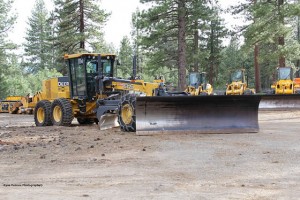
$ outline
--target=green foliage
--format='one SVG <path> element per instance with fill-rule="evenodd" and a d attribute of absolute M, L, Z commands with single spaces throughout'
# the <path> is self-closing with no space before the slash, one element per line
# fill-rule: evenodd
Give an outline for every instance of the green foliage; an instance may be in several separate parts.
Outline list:
<path fill-rule="evenodd" d="M 28 82 L 28 83 L 30 90 L 27 91 L 32 94 L 33 94 L 37 92 L 37 91 L 41 91 L 42 87 L 42 81 L 50 78 L 59 77 L 63 75 L 55 69 L 49 69 L 45 68 L 45 69 L 39 71 L 35 74 L 28 74 L 26 78 L 26 79 Z"/>
<path fill-rule="evenodd" d="M 25 36 L 26 41 L 24 45 L 25 55 L 26 60 L 24 64 L 26 68 L 29 72 L 35 73 L 42 69 L 55 67 L 52 64 L 52 50 L 53 46 L 51 44 L 51 32 L 52 30 L 49 21 L 47 20 L 49 16 L 43 0 L 36 0 L 34 7 L 32 10 L 31 17 L 27 20 L 29 20 L 28 24 L 29 26 L 26 33 L 26 38 Z"/>
<path fill-rule="evenodd" d="M 230 75 L 230 73 L 234 71 L 234 70 L 241 69 L 243 64 L 242 61 L 246 58 L 244 58 L 240 49 L 239 42 L 237 38 L 231 38 L 231 40 L 228 46 L 224 49 L 223 49 L 221 53 L 222 61 L 221 61 L 218 75 L 217 80 L 218 80 L 215 85 L 215 89 L 225 89 L 226 87 L 226 83 L 228 83 Z"/>
<path fill-rule="evenodd" d="M 38 91 L 40 91 L 42 87 L 42 81 L 49 78 L 55 77 L 62 76 L 56 69 L 52 69 L 44 68 L 46 69 L 41 69 L 36 73 L 27 73 L 24 71 L 22 66 L 18 60 L 18 56 L 14 54 L 13 54 L 6 60 L 8 60 L 8 64 L 6 69 L 7 75 L 2 77 L 3 85 L 6 86 L 4 91 L 1 93 L 1 97 L 0 98 L 3 98 L 7 96 L 12 96 L 14 95 L 19 96 L 23 96 L 29 94 L 33 95 L 34 94 Z"/>
<path fill-rule="evenodd" d="M 60 0 L 55 0 L 55 18 L 59 21 L 57 22 L 58 28 L 57 33 L 58 45 L 64 53 L 75 53 L 81 51 L 87 51 L 89 47 L 94 48 L 96 44 L 103 41 L 103 34 L 101 31 L 104 24 L 109 14 L 99 8 L 100 7 L 97 0 L 68 0 L 64 1 Z"/>
<path fill-rule="evenodd" d="M 6 49 L 7 50 L 14 49 L 16 46 L 7 39 L 8 34 L 11 30 L 16 20 L 16 15 L 12 13 L 10 13 L 12 6 L 13 1 L 11 0 L 0 0 L 0 49 L 1 53 L 0 55 L 5 54 Z"/>
<path fill-rule="evenodd" d="M 133 57 L 133 55 L 134 53 L 128 37 L 125 36 L 121 41 L 120 49 L 118 57 L 121 64 L 118 68 L 117 75 L 118 77 L 127 78 L 132 76 Z"/>
<path fill-rule="evenodd" d="M 60 72 L 66 73 L 63 69 L 64 62 L 62 56 L 67 53 L 69 54 L 74 53 L 90 51 L 97 51 L 108 50 L 112 49 L 106 45 L 103 39 L 103 34 L 101 30 L 109 15 L 104 10 L 100 9 L 99 0 L 54 0 L 55 8 L 53 15 L 53 22 L 56 28 L 55 31 L 56 64 Z"/>
<path fill-rule="evenodd" d="M 213 81 L 218 71 L 218 66 L 221 61 L 222 39 L 228 34 L 219 15 L 219 8 L 217 2 L 213 1 L 199 0 L 193 0 L 179 1 L 171 0 L 165 1 L 145 0 L 141 3 L 152 3 L 149 9 L 137 13 L 133 16 L 135 39 L 135 45 L 138 52 L 147 58 L 142 59 L 146 62 L 143 73 L 149 73 L 148 76 L 153 76 L 162 70 L 159 69 L 166 69 L 166 74 L 170 73 L 174 75 L 175 70 L 178 77 L 172 79 L 172 81 L 178 80 L 181 85 L 186 80 L 184 75 L 189 71 L 208 71 L 211 82 Z M 181 12 L 185 12 L 184 19 L 178 20 Z M 141 51 L 139 47 L 142 47 L 142 53 Z M 180 29 L 183 25 L 184 29 Z"/>
<path fill-rule="evenodd" d="M 16 46 L 16 45 L 11 42 L 7 39 L 8 35 L 12 28 L 14 23 L 15 23 L 16 17 L 13 13 L 10 13 L 13 1 L 9 0 L 0 0 L 0 99 L 4 97 L 5 97 L 6 91 L 9 86 L 5 81 L 6 77 L 10 75 L 7 69 L 9 65 L 8 59 L 9 53 L 9 51 L 17 47 Z"/>
<path fill-rule="evenodd" d="M 293 17 L 300 15 L 300 7 L 299 3 L 294 3 L 285 1 L 283 5 L 279 6 L 277 1 L 272 1 L 259 1 L 255 4 L 251 4 L 249 8 L 254 22 L 248 26 L 244 34 L 246 39 L 245 44 L 246 46 L 251 48 L 253 44 L 259 43 L 260 44 L 278 44 L 278 38 L 282 36 L 287 38 L 291 33 L 293 29 L 285 24 Z M 273 57 L 282 55 L 285 56 L 289 55 L 293 56 L 297 53 L 299 58 L 299 51 L 300 49 L 299 44 L 293 43 L 295 44 L 290 43 L 289 46 L 285 45 L 284 47 L 277 46 L 277 48 L 268 56 Z M 294 52 L 295 47 L 298 51 Z"/>
<path fill-rule="evenodd" d="M 257 44 L 259 48 L 259 62 L 261 78 L 261 84 L 262 88 L 270 88 L 270 84 L 275 80 L 275 73 L 276 69 L 283 59 L 284 59 L 287 66 L 300 59 L 300 48 L 299 41 L 297 41 L 297 33 L 299 29 L 296 22 L 297 18 L 300 14 L 300 5 L 298 1 L 284 0 L 258 0 L 254 3 L 252 0 L 248 0 L 234 8 L 233 14 L 240 13 L 244 14 L 249 23 L 239 28 L 240 33 L 244 35 L 245 39 L 245 43 L 241 49 L 248 54 L 253 54 L 254 45 Z"/>
<path fill-rule="evenodd" d="M 14 54 L 7 58 L 8 62 L 8 65 L 6 69 L 7 74 L 4 78 L 3 76 L 3 84 L 7 86 L 3 94 L 2 93 L 3 97 L 10 96 L 15 96 L 24 95 L 30 90 L 27 79 L 26 78 L 22 72 L 22 68 L 19 62 L 18 61 L 18 56 Z"/>

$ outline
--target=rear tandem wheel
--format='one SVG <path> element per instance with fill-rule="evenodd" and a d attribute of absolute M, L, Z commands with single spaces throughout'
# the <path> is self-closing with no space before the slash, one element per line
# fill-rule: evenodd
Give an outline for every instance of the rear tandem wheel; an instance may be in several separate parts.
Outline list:
<path fill-rule="evenodd" d="M 51 120 L 51 103 L 47 100 L 42 100 L 37 103 L 34 110 L 34 119 L 36 126 L 49 126 L 53 125 L 52 121 Z"/>
<path fill-rule="evenodd" d="M 70 102 L 67 99 L 61 98 L 54 100 L 51 107 L 51 119 L 54 125 L 61 126 L 70 126 L 74 117 L 73 115 L 72 106 Z"/>

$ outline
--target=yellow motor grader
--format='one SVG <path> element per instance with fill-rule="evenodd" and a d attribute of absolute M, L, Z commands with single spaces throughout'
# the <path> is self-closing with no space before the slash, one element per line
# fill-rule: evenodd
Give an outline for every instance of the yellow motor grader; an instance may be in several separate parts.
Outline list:
<path fill-rule="evenodd" d="M 54 78 L 44 82 L 42 93 L 33 97 L 39 97 L 40 101 L 35 99 L 36 105 L 34 111 L 35 124 L 38 126 L 46 126 L 50 125 L 67 126 L 71 124 L 74 116 L 80 124 L 90 124 L 95 122 L 99 123 L 100 129 L 108 128 L 115 125 L 118 117 L 116 112 L 120 103 L 128 102 L 132 94 L 128 91 L 137 92 L 141 95 L 150 96 L 156 95 L 160 89 L 159 85 L 163 83 L 163 79 L 156 79 L 151 83 L 145 82 L 135 77 L 128 79 L 121 79 L 113 77 L 115 61 L 116 56 L 113 54 L 73 54 L 64 56 L 67 64 L 69 73 L 65 80 L 62 82 Z M 121 128 L 128 131 L 133 131 L 133 125 L 127 117 L 132 111 L 128 104 L 122 107 L 122 114 L 119 118 L 119 123 L 122 125 Z M 57 87 L 57 84 L 69 87 Z M 127 122 L 127 126 L 123 125 Z"/>
<path fill-rule="evenodd" d="M 164 80 L 160 78 L 156 79 L 152 82 L 145 82 L 139 78 L 137 78 L 135 72 L 130 79 L 116 78 L 115 74 L 116 56 L 112 54 L 83 53 L 64 56 L 68 68 L 69 88 L 69 94 L 64 90 L 64 95 L 50 96 L 42 99 L 38 101 L 34 109 L 35 124 L 38 126 L 47 126 L 51 125 L 68 126 L 72 123 L 73 118 L 76 117 L 79 123 L 91 123 L 98 122 L 100 129 L 112 127 L 116 125 L 120 125 L 122 131 L 131 131 L 141 135 L 173 131 L 185 132 L 187 131 L 209 133 L 258 132 L 258 105 L 261 97 L 254 95 L 246 98 L 242 96 L 190 96 L 183 92 L 168 92 L 163 88 Z M 50 82 L 46 90 L 56 95 L 57 91 L 48 89 L 52 87 Z"/>

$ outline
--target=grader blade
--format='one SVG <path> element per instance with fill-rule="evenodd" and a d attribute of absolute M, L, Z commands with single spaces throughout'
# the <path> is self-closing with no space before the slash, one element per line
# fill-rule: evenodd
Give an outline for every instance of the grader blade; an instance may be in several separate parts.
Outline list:
<path fill-rule="evenodd" d="M 188 132 L 203 133 L 239 133 L 258 132 L 259 128 L 258 123 L 258 109 L 260 98 L 260 96 L 254 95 L 242 95 L 240 96 L 190 96 L 156 97 L 137 97 L 136 106 L 136 131 L 137 135 L 148 135 L 171 132 L 177 132 L 184 133 Z"/>
<path fill-rule="evenodd" d="M 287 110 L 291 109 L 296 110 L 300 110 L 300 94 L 293 94 L 291 95 L 263 95 L 261 96 L 261 100 L 259 106 L 259 110 Z"/>
<path fill-rule="evenodd" d="M 101 116 L 99 121 L 98 123 L 100 130 L 106 130 L 111 128 L 118 127 L 119 125 L 118 121 L 118 117 L 117 114 L 112 114 L 109 113 L 105 114 Z"/>

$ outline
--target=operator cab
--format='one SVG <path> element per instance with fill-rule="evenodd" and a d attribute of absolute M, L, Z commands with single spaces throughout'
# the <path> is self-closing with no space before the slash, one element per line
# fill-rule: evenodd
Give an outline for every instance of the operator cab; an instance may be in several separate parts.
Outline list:
<path fill-rule="evenodd" d="M 278 80 L 293 80 L 293 71 L 292 67 L 279 67 L 278 69 L 277 67 L 278 75 Z"/>
<path fill-rule="evenodd" d="M 96 80 L 98 78 L 109 77 L 113 77 L 114 71 L 114 67 L 115 55 L 111 54 L 91 54 L 86 53 L 82 54 L 65 55 L 65 59 L 68 67 L 69 73 L 70 84 L 71 98 L 76 99 L 88 100 L 92 100 L 96 96 L 98 83 Z M 100 67 L 98 63 L 101 63 Z"/>
<path fill-rule="evenodd" d="M 241 81 L 243 83 L 245 82 L 244 77 L 244 70 L 237 70 L 233 72 L 230 76 L 230 82 L 237 82 Z"/>
<path fill-rule="evenodd" d="M 189 78 L 188 80 L 189 86 L 192 86 L 197 88 L 198 87 L 199 87 L 202 83 L 205 91 L 206 88 L 206 73 L 204 72 L 201 73 L 197 72 L 192 72 L 189 74 Z"/>

